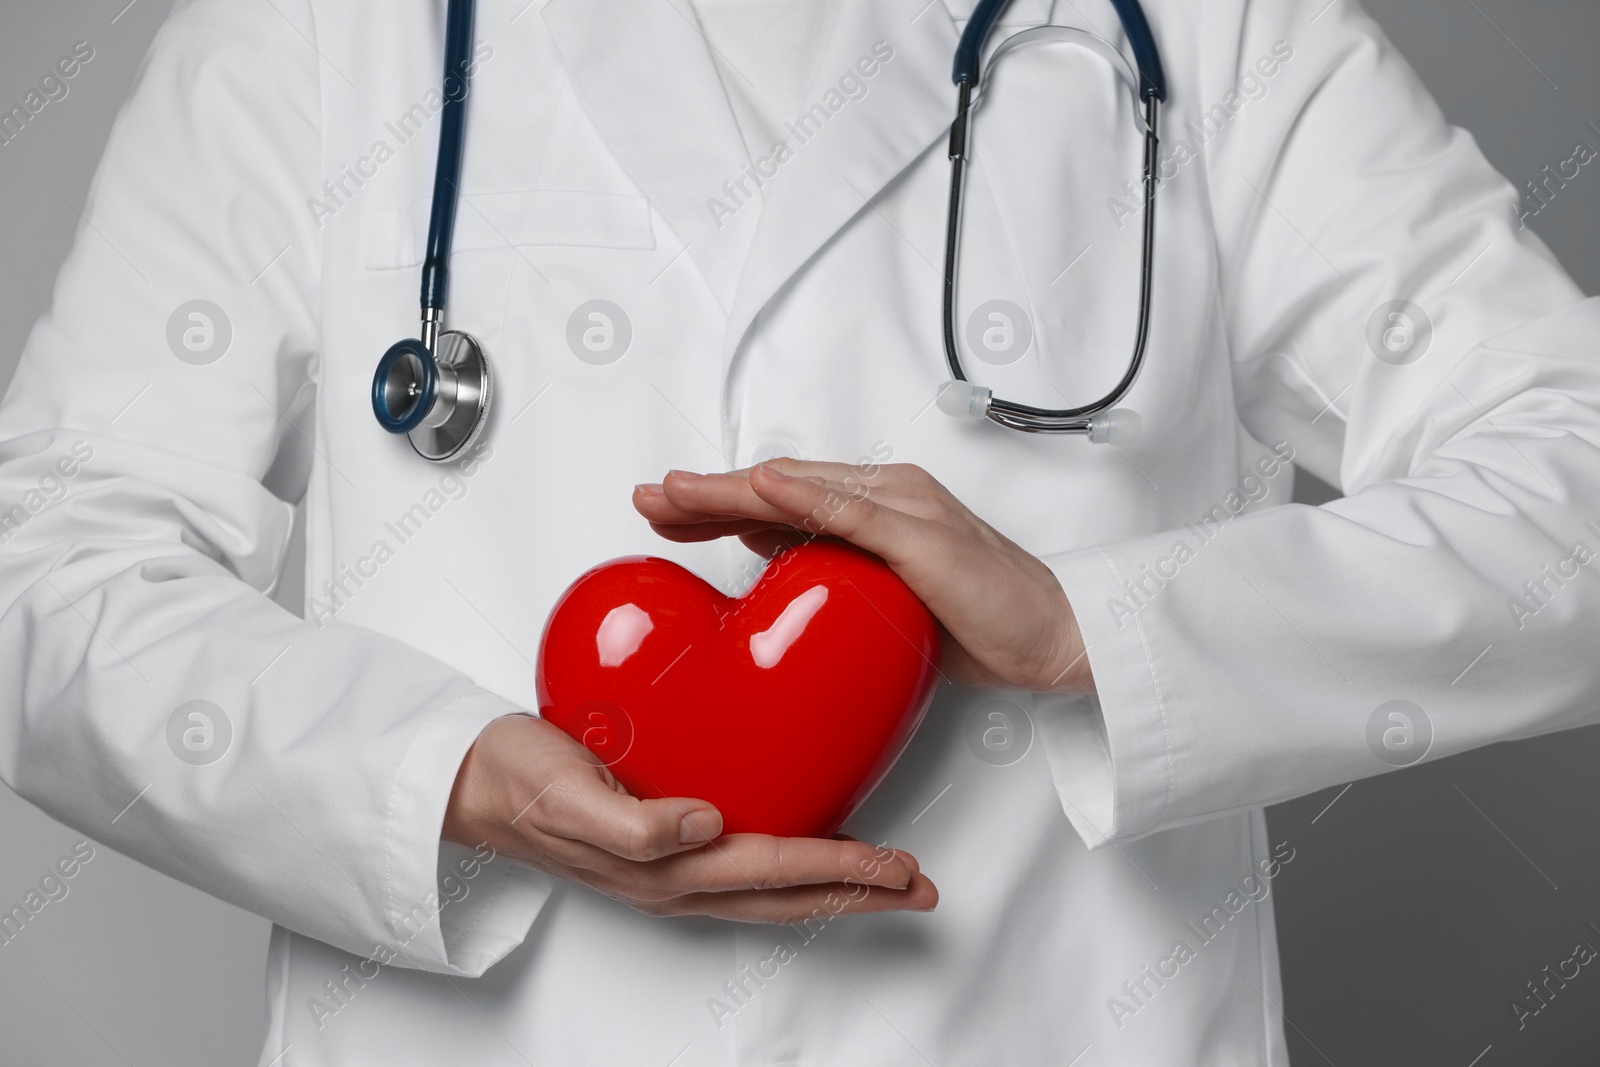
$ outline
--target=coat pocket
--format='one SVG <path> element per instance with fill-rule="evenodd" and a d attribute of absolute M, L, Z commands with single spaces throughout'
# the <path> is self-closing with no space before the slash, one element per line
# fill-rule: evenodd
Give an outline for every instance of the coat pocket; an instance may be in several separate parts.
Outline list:
<path fill-rule="evenodd" d="M 655 245 L 648 199 L 639 195 L 541 189 L 466 194 L 457 209 L 451 253 L 537 246 L 562 246 L 617 249 L 652 249 Z M 362 212 L 361 241 L 363 266 L 370 271 L 419 267 L 424 259 L 432 199 L 425 197 L 396 208 L 371 207 Z"/>

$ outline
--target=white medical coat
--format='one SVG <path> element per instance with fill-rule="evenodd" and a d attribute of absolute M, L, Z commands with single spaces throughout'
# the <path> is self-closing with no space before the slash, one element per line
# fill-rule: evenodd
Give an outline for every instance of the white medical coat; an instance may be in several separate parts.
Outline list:
<path fill-rule="evenodd" d="M 498 375 L 498 410 L 468 463 L 432 467 L 373 424 L 368 397 L 376 357 L 414 327 L 436 140 L 443 1 L 191 0 L 162 29 L 110 142 L 74 247 L 0 414 L 0 777 L 47 812 L 159 870 L 273 920 L 265 1063 L 717 1065 L 1285 1063 L 1270 888 L 1297 843 L 1267 840 L 1261 805 L 1389 769 L 1368 726 L 1390 700 L 1411 701 L 1396 745 L 1427 743 L 1430 757 L 1580 724 L 1593 716 L 1600 600 L 1586 555 L 1600 537 L 1600 314 L 1517 219 L 1514 190 L 1444 117 L 1378 29 L 1350 0 L 1153 0 L 1147 6 L 1169 73 L 1149 364 L 1127 403 L 1143 414 L 1143 437 L 1115 448 L 950 419 L 931 404 L 944 372 L 938 321 L 953 52 L 963 11 L 913 0 L 848 4 L 788 152 L 751 159 L 688 10 L 663 0 L 481 0 L 449 318 L 484 342 Z M 630 487 L 675 467 L 718 470 L 777 453 L 918 463 L 1057 574 L 1085 631 L 1097 700 L 943 687 L 909 752 L 846 829 L 912 850 L 943 892 L 937 912 L 816 921 L 804 930 L 653 918 L 536 872 L 438 842 L 459 759 L 486 722 L 534 706 L 534 650 L 553 598 L 583 569 L 613 555 L 655 551 L 734 588 L 754 558 L 737 544 L 664 544 L 630 508 Z M 1138 259 L 1138 150 L 1128 102 L 1099 58 L 1042 45 L 1007 59 L 980 109 L 965 231 L 961 328 L 995 299 L 1024 308 L 1032 340 L 1020 359 L 968 362 L 1001 395 L 1052 407 L 1091 398 L 1119 376 L 1131 345 Z M 301 495 L 306 499 L 307 619 L 270 601 Z M 1016 2 L 1010 28 L 1051 19 L 1120 36 L 1109 2 Z M 1288 457 L 1348 494 L 1324 507 L 1291 505 Z M 1000 755 L 980 741 L 998 723 L 1016 743 Z"/>

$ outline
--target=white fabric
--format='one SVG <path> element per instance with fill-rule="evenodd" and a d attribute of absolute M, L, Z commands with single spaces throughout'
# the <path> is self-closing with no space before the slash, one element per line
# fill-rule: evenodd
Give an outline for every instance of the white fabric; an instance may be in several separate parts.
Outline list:
<path fill-rule="evenodd" d="M 0 420 L 0 778 L 56 817 L 172 876 L 275 920 L 263 1064 L 441 1063 L 914 1065 L 1007 1062 L 1113 1065 L 1285 1063 L 1269 880 L 1305 843 L 1268 841 L 1259 805 L 1389 769 L 1366 740 L 1375 709 L 1406 698 L 1432 717 L 1435 756 L 1593 720 L 1600 599 L 1589 575 L 1551 582 L 1600 505 L 1600 316 L 1510 209 L 1515 197 L 1354 3 L 1151 0 L 1170 80 L 1150 362 L 1128 403 L 1143 414 L 1143 439 L 1113 448 L 953 421 L 931 404 L 943 379 L 938 292 L 955 24 L 944 6 L 897 0 L 846 5 L 817 70 L 819 88 L 857 70 L 867 91 L 823 103 L 822 132 L 797 145 L 757 216 L 707 207 L 746 151 L 697 28 L 666 0 L 482 0 L 461 215 L 478 229 L 453 260 L 451 324 L 474 330 L 496 363 L 499 412 L 470 465 L 435 468 L 374 426 L 366 393 L 380 352 L 416 327 L 415 205 L 431 188 L 441 4 L 190 1 L 176 7 L 112 136 L 51 311 L 34 329 Z M 911 849 L 943 891 L 937 912 L 825 922 L 820 933 L 642 917 L 593 893 L 437 843 L 459 757 L 486 722 L 534 704 L 533 655 L 548 607 L 575 575 L 604 557 L 653 551 L 732 586 L 753 558 L 738 545 L 659 542 L 629 508 L 630 488 L 669 469 L 741 465 L 771 450 L 919 463 L 1059 575 L 1087 633 L 1098 702 L 945 687 L 911 749 L 846 829 Z M 1044 46 L 1010 55 L 984 102 L 969 193 L 959 321 L 999 298 L 1026 309 L 1033 342 L 1017 361 L 971 366 L 999 395 L 1048 404 L 1093 394 L 1122 372 L 1133 322 L 1138 224 L 1125 191 L 1140 152 L 1119 87 L 1097 59 Z M 1432 347 L 1405 367 L 1379 361 L 1365 335 L 1375 310 L 1398 298 L 1426 308 Z M 200 298 L 225 309 L 232 345 L 209 366 L 179 360 L 167 340 L 173 312 Z M 214 702 L 232 725 L 228 751 L 208 767 L 178 759 L 168 724 L 193 699 Z M 310 619 L 299 621 L 269 601 L 299 494 L 306 494 Z M 624 310 L 632 342 L 608 365 L 574 355 L 568 330 L 596 299 Z M 1034 743 L 1013 766 L 979 758 L 995 700 Z M 1289 505 L 1289 455 L 1350 495 L 1323 508 Z M 1115 26 L 1110 4 L 1085 0 L 1056 13 L 1065 24 Z M 1148 583 L 1134 613 L 1111 613 L 1123 580 Z M 579 205 L 558 226 L 525 222 L 554 203 Z"/>
<path fill-rule="evenodd" d="M 693 0 L 693 6 L 714 58 L 737 123 L 752 159 L 766 154 L 774 143 L 790 137 L 784 127 L 804 108 L 816 69 L 830 40 L 843 0 Z"/>

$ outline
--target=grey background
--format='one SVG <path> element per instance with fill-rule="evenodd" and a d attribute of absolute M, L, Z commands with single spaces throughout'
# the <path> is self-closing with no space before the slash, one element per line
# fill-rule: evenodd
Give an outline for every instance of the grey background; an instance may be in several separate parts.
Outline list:
<path fill-rule="evenodd" d="M 1290 1044 L 1295 1064 L 1591 1065 L 1600 1061 L 1600 968 L 1587 968 L 1520 1032 L 1509 1003 L 1545 968 L 1566 959 L 1579 939 L 1600 947 L 1600 729 L 1588 729 L 1480 751 L 1319 793 L 1270 810 L 1272 837 L 1294 844 L 1297 856 L 1275 882 Z M 0 948 L 0 1064 L 254 1064 L 264 1027 L 265 923 L 97 846 L 96 857 L 12 944 Z M 0 12 L 0 103 L 7 109 L 76 41 L 89 40 L 97 55 L 16 141 L 0 148 L 0 194 L 6 225 L 0 247 L 1 386 L 9 380 L 30 324 L 46 309 L 55 272 L 68 250 L 96 161 L 149 40 L 172 0 L 82 0 L 69 4 L 6 4 Z M 1436 94 L 1452 121 L 1473 130 L 1490 159 L 1520 186 L 1570 155 L 1579 138 L 1599 148 L 1600 70 L 1600 7 L 1591 0 L 1368 0 L 1368 5 Z M 0 788 L 0 903 L 13 904 L 81 837 Z M 1532 222 L 1587 292 L 1600 292 L 1600 176 L 1592 164 Z M 1317 503 L 1333 494 L 1304 476 L 1296 498 Z"/>

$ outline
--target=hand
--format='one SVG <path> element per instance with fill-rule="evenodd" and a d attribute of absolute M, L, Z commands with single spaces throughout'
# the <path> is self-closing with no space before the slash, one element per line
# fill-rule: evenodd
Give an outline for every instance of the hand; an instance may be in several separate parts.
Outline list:
<path fill-rule="evenodd" d="M 946 630 L 945 673 L 965 683 L 1037 691 L 1093 692 L 1093 679 L 1073 610 L 1051 570 L 976 516 L 921 467 L 885 464 L 871 474 L 856 466 L 781 458 L 745 470 L 707 475 L 672 470 L 661 483 L 636 486 L 633 504 L 659 534 L 676 541 L 698 541 L 736 534 L 753 550 L 768 557 L 789 544 L 820 534 L 839 537 L 882 558 L 927 606 Z"/>
<path fill-rule="evenodd" d="M 722 815 L 703 800 L 680 798 L 641 800 L 630 796 L 590 751 L 552 725 L 532 716 L 514 715 L 493 721 L 478 737 L 459 770 L 444 822 L 443 838 L 472 847 L 487 843 L 499 853 L 556 876 L 586 885 L 649 915 L 707 915 L 730 920 L 766 923 L 796 923 L 820 908 L 829 915 L 904 910 L 931 910 L 938 901 L 937 890 L 909 854 L 848 839 L 828 840 L 738 834 L 721 837 Z"/>

